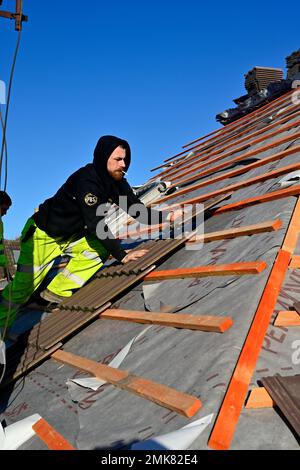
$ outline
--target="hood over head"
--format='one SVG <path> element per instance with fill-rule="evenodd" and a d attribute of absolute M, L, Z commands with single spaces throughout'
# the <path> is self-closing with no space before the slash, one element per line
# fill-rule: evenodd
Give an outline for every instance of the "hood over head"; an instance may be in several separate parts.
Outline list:
<path fill-rule="evenodd" d="M 127 141 L 117 137 L 108 135 L 107 136 L 103 136 L 99 139 L 94 151 L 94 155 L 93 164 L 96 170 L 99 175 L 108 175 L 107 166 L 107 162 L 110 156 L 115 149 L 119 146 L 123 147 L 126 152 L 125 160 L 126 170 L 127 171 L 130 165 L 131 157 L 131 152 L 130 147 Z"/>

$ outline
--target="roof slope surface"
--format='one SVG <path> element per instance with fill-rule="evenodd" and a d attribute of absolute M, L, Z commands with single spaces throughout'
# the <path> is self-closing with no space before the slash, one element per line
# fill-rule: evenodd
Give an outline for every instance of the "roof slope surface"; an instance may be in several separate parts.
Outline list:
<path fill-rule="evenodd" d="M 255 274 L 239 274 L 163 280 L 159 282 L 141 281 L 118 299 L 113 308 L 154 312 L 177 312 L 183 314 L 231 317 L 234 325 L 222 334 L 153 325 L 148 325 L 98 318 L 64 344 L 64 350 L 108 365 L 128 343 L 139 334 L 119 368 L 197 397 L 202 401 L 202 408 L 190 419 L 138 396 L 107 384 L 95 391 L 66 383 L 67 379 L 86 375 L 71 367 L 49 359 L 3 392 L 1 403 L 2 413 L 9 424 L 37 412 L 78 449 L 112 449 L 129 448 L 132 444 L 179 429 L 190 422 L 213 413 L 212 423 L 188 445 L 190 449 L 226 448 L 239 449 L 298 449 L 299 445 L 295 436 L 273 408 L 253 410 L 237 406 L 234 417 L 227 415 L 226 392 L 233 376 L 239 356 L 244 357 L 246 344 L 252 362 L 238 379 L 244 383 L 236 401 L 244 403 L 247 390 L 256 387 L 259 378 L 276 374 L 289 375 L 299 373 L 299 363 L 294 352 L 300 334 L 297 328 L 275 327 L 272 319 L 281 310 L 288 310 L 300 297 L 298 269 L 286 269 L 291 256 L 299 251 L 297 243 L 298 228 L 293 217 L 300 191 L 297 179 L 283 186 L 279 181 L 290 172 L 300 170 L 300 107 L 295 105 L 288 94 L 190 146 L 180 155 L 167 160 L 153 180 L 162 179 L 180 187 L 170 197 L 161 199 L 169 204 L 200 203 L 218 194 L 231 194 L 230 198 L 219 203 L 218 208 L 206 213 L 205 233 L 237 228 L 280 219 L 282 223 L 276 230 L 180 247 L 163 261 L 156 271 L 261 261 L 266 263 L 266 268 Z M 265 335 L 263 321 L 258 328 L 257 344 L 246 337 L 261 313 L 262 305 L 266 306 L 264 322 L 271 320 Z M 34 438 L 22 448 L 45 448 L 38 439 Z M 89 288 L 90 284 L 81 289 L 81 299 Z M 279 271 L 284 280 L 282 288 L 278 276 Z M 273 296 L 276 282 L 280 293 Z M 227 421 L 231 427 L 227 433 L 224 425 Z M 33 317 L 32 312 L 26 312 L 23 317 Z M 263 343 L 260 351 L 259 334 Z M 270 304 L 264 300 L 270 297 Z"/>

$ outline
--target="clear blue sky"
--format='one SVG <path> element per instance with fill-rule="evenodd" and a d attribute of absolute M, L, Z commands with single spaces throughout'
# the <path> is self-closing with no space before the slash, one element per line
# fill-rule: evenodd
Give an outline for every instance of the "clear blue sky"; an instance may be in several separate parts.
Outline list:
<path fill-rule="evenodd" d="M 53 195 L 59 187 L 73 171 L 91 161 L 94 146 L 101 135 L 114 134 L 128 140 L 132 148 L 133 160 L 128 177 L 130 184 L 141 184 L 151 176 L 150 169 L 180 150 L 182 145 L 220 126 L 215 120 L 215 114 L 233 105 L 232 99 L 244 94 L 244 74 L 255 65 L 270 66 L 285 68 L 285 57 L 300 47 L 299 34 L 299 2 L 251 1 L 252 2 L 183 0 L 24 0 L 24 11 L 29 17 L 29 22 L 24 24 L 21 43 L 14 80 L 8 128 L 9 161 L 8 190 L 13 199 L 13 206 L 4 220 L 6 238 L 13 238 L 19 234 L 26 220 L 43 200 Z M 0 18 L 0 79 L 6 82 L 17 37 L 13 22 Z M 1 9 L 14 9 L 15 0 L 4 0 Z"/>

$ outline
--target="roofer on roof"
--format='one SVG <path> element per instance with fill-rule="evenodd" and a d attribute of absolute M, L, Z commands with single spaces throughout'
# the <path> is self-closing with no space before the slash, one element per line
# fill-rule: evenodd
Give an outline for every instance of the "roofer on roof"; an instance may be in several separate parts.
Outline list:
<path fill-rule="evenodd" d="M 97 238 L 97 225 L 103 217 L 96 216 L 97 207 L 110 201 L 118 205 L 120 196 L 127 196 L 128 213 L 134 217 L 129 208 L 134 204 L 142 204 L 133 191 L 124 176 L 130 165 L 131 153 L 129 145 L 126 141 L 114 136 L 102 136 L 95 147 L 93 162 L 81 168 L 71 175 L 55 195 L 41 204 L 38 211 L 28 219 L 21 234 L 21 249 L 16 274 L 12 282 L 3 290 L 0 302 L 0 327 L 12 325 L 18 311 L 30 298 L 33 293 L 42 283 L 57 257 L 68 254 L 71 259 L 65 268 L 57 274 L 40 295 L 46 301 L 58 303 L 71 296 L 73 292 L 83 286 L 100 268 L 111 253 L 117 260 L 123 263 L 138 259 L 146 254 L 147 250 L 139 250 L 127 253 L 105 225 L 107 237 Z M 138 220 L 146 224 L 157 223 L 157 214 L 161 221 L 174 219 L 174 215 L 146 209 L 146 220 Z"/>

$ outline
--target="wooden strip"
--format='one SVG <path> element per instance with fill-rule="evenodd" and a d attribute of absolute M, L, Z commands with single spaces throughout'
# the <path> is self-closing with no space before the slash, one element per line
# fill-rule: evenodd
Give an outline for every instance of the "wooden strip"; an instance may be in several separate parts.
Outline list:
<path fill-rule="evenodd" d="M 300 169 L 300 163 L 297 163 L 286 166 L 280 168 L 246 180 L 233 184 L 224 187 L 214 191 L 183 201 L 185 204 L 189 204 L 200 203 L 210 198 L 226 193 L 230 191 L 235 191 L 267 180 L 273 178 L 277 177 L 290 172 L 295 171 Z M 185 193 L 194 190 L 196 185 L 189 188 L 183 190 L 176 193 L 176 197 L 182 194 L 182 191 Z M 167 198 L 174 198 L 174 194 L 162 199 L 164 203 Z M 179 206 L 176 204 L 173 206 L 169 206 L 168 209 Z"/>
<path fill-rule="evenodd" d="M 294 196 L 298 196 L 300 193 L 300 185 L 298 185 L 293 187 L 279 190 L 257 196 L 226 205 L 216 209 L 213 214 L 218 215 L 231 211 L 238 210 L 258 204 L 270 202 L 276 200 L 283 198 Z M 296 234 L 292 233 L 289 236 L 293 238 Z"/>
<path fill-rule="evenodd" d="M 288 135 L 284 137 L 277 140 L 271 142 L 263 146 L 255 148 L 252 150 L 242 153 L 236 157 L 230 159 L 202 171 L 198 172 L 198 177 L 201 178 L 208 175 L 213 174 L 218 171 L 227 167 L 231 167 L 233 163 L 256 156 L 262 152 L 267 151 L 285 143 L 287 143 L 300 137 L 300 131 L 292 135 Z M 168 176 L 168 181 L 173 181 L 177 183 L 182 183 L 181 178 L 186 175 L 192 173 L 221 160 L 223 160 L 231 156 L 233 152 L 227 152 L 217 156 L 207 162 L 202 163 L 197 165 L 193 167 L 189 166 L 189 169 L 183 172 L 178 175 Z M 243 152 L 244 149 L 240 148 L 240 152 Z"/>
<path fill-rule="evenodd" d="M 61 362 L 90 373 L 94 376 L 111 384 L 119 388 L 126 390 L 151 401 L 187 417 L 192 417 L 199 410 L 202 405 L 198 398 L 184 393 L 144 378 L 135 376 L 126 371 L 121 370 L 110 367 L 89 359 L 81 357 L 65 351 L 59 350 L 52 355 L 52 358 Z"/>
<path fill-rule="evenodd" d="M 283 151 L 274 154 L 269 157 L 266 157 L 256 162 L 250 164 L 225 173 L 219 175 L 193 185 L 186 189 L 192 190 L 199 189 L 208 185 L 211 185 L 223 180 L 234 177 L 260 167 L 277 160 L 285 158 L 295 153 L 300 152 L 300 144 L 299 146 L 295 146 Z M 201 177 L 197 174 L 185 180 L 183 180 L 179 183 L 195 180 Z M 163 202 L 167 196 L 164 196 L 158 200 L 157 203 Z M 179 190 L 178 192 L 173 193 L 173 197 L 178 196 Z M 175 183 L 169 187 L 176 187 L 176 183 Z"/>
<path fill-rule="evenodd" d="M 217 134 L 213 137 L 200 144 L 194 146 L 190 148 L 185 152 L 182 152 L 163 161 L 167 163 L 165 163 L 152 169 L 151 171 L 166 167 L 171 159 L 173 168 L 177 167 L 181 165 L 181 163 L 185 163 L 194 157 L 186 158 L 187 155 L 178 157 L 184 153 L 190 152 L 196 149 L 201 152 L 207 148 L 207 145 L 209 145 L 210 149 L 220 145 L 222 142 L 222 137 L 226 138 L 226 142 L 237 138 L 241 135 L 243 135 L 249 131 L 249 129 L 255 128 L 260 118 L 259 116 L 258 119 L 252 122 L 250 126 L 245 126 L 245 122 L 236 127 L 244 127 L 243 132 L 237 135 L 236 132 L 228 132 L 229 125 L 226 126 L 226 129 L 223 136 L 222 133 L 223 129 L 215 131 Z M 148 181 L 154 181 L 158 176 L 166 178 L 169 171 L 172 170 L 172 167 L 166 169 L 154 177 Z M 282 112 L 281 116 L 291 112 L 292 110 L 296 109 L 297 105 L 295 106 L 291 106 L 287 108 Z M 262 119 L 274 113 L 274 110 L 269 112 L 271 108 L 267 109 L 267 113 L 262 115 Z M 279 120 L 277 121 L 266 129 L 262 129 L 265 133 L 271 126 L 275 127 L 275 125 L 283 121 Z M 210 135 L 215 134 L 213 133 L 196 140 L 201 140 Z M 209 154 L 206 158 L 210 158 L 213 154 Z M 279 105 L 277 104 L 273 106 L 276 108 Z M 230 138 L 228 140 L 228 134 Z M 210 143 L 210 141 L 214 141 Z"/>
<path fill-rule="evenodd" d="M 291 219 L 282 247 L 283 250 L 289 252 L 292 256 L 297 243 L 300 230 L 300 200 L 298 197 L 297 202 L 297 203 L 295 207 L 292 219 Z M 295 192 L 294 194 L 295 196 L 297 191 L 300 187 L 300 186 L 295 186 L 297 187 L 294 187 Z M 291 190 L 294 188 L 290 188 Z"/>
<path fill-rule="evenodd" d="M 251 164 L 222 174 L 218 176 L 213 176 L 210 180 L 206 180 L 197 184 L 192 187 L 198 189 L 201 187 L 226 179 L 226 178 L 235 176 L 239 174 L 245 173 L 250 170 L 264 165 L 271 162 L 284 158 L 299 151 L 299 146 L 295 146 L 283 151 L 274 154 L 269 157 L 266 157 L 258 161 Z M 181 184 L 196 179 L 200 179 L 210 175 L 213 175 L 220 170 L 235 163 L 246 159 L 250 157 L 249 152 L 244 154 L 243 154 L 236 157 L 229 162 L 222 163 L 214 167 L 210 168 L 178 182 L 176 181 L 169 187 L 171 188 L 177 186 L 177 183 Z M 159 202 L 164 199 L 162 198 L 157 201 Z M 173 196 L 174 198 L 176 193 L 174 193 Z"/>
<path fill-rule="evenodd" d="M 234 161 L 240 161 L 235 159 L 237 158 L 242 159 L 249 158 L 271 149 L 285 143 L 295 140 L 300 137 L 300 132 L 296 132 L 295 134 L 285 136 L 273 141 L 266 144 L 244 153 L 240 156 L 219 164 L 205 171 L 198 173 L 201 177 L 207 174 L 213 173 L 216 171 L 226 167 L 231 166 Z M 174 169 L 167 174 L 168 181 L 179 181 L 182 177 L 199 170 L 211 164 L 232 156 L 234 154 L 238 152 L 243 152 L 246 148 L 251 147 L 256 144 L 259 139 L 255 139 L 255 140 L 247 145 L 243 145 L 233 150 L 219 154 L 216 157 L 194 166 L 190 166 L 192 165 L 187 163 L 188 169 L 184 171 L 180 171 L 186 167 L 184 167 L 179 170 Z M 271 137 L 283 131 L 283 128 L 269 134 L 268 137 Z"/>
<path fill-rule="evenodd" d="M 235 132 L 226 134 L 223 138 L 215 138 L 208 146 L 205 142 L 199 145 L 195 145 L 189 149 L 189 152 L 203 151 L 208 150 L 209 154 L 207 158 L 210 158 L 212 150 L 218 149 L 223 151 L 229 148 L 247 141 L 261 134 L 266 134 L 272 129 L 281 126 L 293 118 L 298 116 L 299 112 L 299 105 L 290 105 L 289 107 L 285 107 L 277 118 L 272 124 L 268 122 L 268 125 L 258 127 L 257 124 L 259 124 L 268 116 L 273 115 L 273 110 L 271 113 L 267 113 L 261 118 L 254 122 L 249 123 L 247 126 L 242 126 L 238 133 Z M 185 157 L 182 157 L 171 163 L 176 163 Z M 293 113 L 293 117 L 289 116 Z"/>
<path fill-rule="evenodd" d="M 35 432 L 39 437 L 47 446 L 51 450 L 77 450 L 73 446 L 46 421 L 43 418 L 36 422 L 32 427 Z"/>
<path fill-rule="evenodd" d="M 282 125 L 291 120 L 290 112 L 297 111 L 293 115 L 292 119 L 299 115 L 299 107 L 297 104 L 286 109 L 280 114 L 280 118 L 274 122 L 257 130 L 257 125 L 252 123 L 237 134 L 235 133 L 228 136 L 226 135 L 224 139 L 220 140 L 216 140 L 211 146 L 209 150 L 214 149 L 217 147 L 223 151 L 235 145 L 240 144 L 254 137 L 267 132 L 272 129 Z M 205 145 L 202 143 L 200 148 L 198 144 L 188 150 L 191 151 L 195 149 L 203 150 L 201 149 L 205 149 Z M 209 154 L 208 157 L 209 158 L 211 154 Z M 223 146 L 219 146 L 223 144 Z M 251 131 L 254 130 L 254 132 Z"/>
<path fill-rule="evenodd" d="M 293 260 L 294 256 L 296 262 L 296 258 L 293 254 L 293 253 L 298 241 L 300 230 L 300 198 L 298 198 L 298 200 L 294 210 L 293 218 L 291 219 L 287 233 L 282 246 L 282 249 L 291 253 L 291 257 Z M 298 302 L 294 303 L 294 308 L 297 312 L 298 311 L 297 307 L 297 303 Z M 291 262 L 290 261 L 289 268 L 291 264 Z"/>
<path fill-rule="evenodd" d="M 209 447 L 217 450 L 225 450 L 229 448 L 240 413 L 242 409 L 251 379 L 260 350 L 281 288 L 290 259 L 290 253 L 280 250 L 273 267 L 263 294 L 240 355 L 224 399 L 210 437 L 208 444 Z"/>
<path fill-rule="evenodd" d="M 295 269 L 300 268 L 300 256 L 298 255 L 294 255 L 292 258 L 290 263 L 289 266 L 290 269 Z"/>
<path fill-rule="evenodd" d="M 186 244 L 206 243 L 218 240 L 235 238 L 243 236 L 247 236 L 255 234 L 267 232 L 276 231 L 281 228 L 282 224 L 281 219 L 275 219 L 277 220 L 263 222 L 261 223 L 250 225 L 237 228 L 231 228 L 224 230 L 208 233 L 201 235 L 197 235 L 190 239 Z"/>
<path fill-rule="evenodd" d="M 203 177 L 207 175 L 212 174 L 224 168 L 232 166 L 233 163 L 241 160 L 256 156 L 261 153 L 288 142 L 299 137 L 300 131 L 292 135 L 288 135 L 273 141 L 267 143 L 252 150 L 247 150 L 253 146 L 257 142 L 251 142 L 251 146 L 246 144 L 237 149 L 228 151 L 217 155 L 209 160 L 205 160 L 205 156 L 200 158 L 198 154 L 197 163 L 194 167 L 191 163 L 186 165 L 187 169 L 184 171 L 175 168 L 168 171 L 168 174 L 163 176 L 167 180 L 177 184 L 189 180 L 182 177 L 192 173 L 198 172 L 199 177 Z M 212 167 L 211 165 L 225 159 L 227 160 Z M 205 170 L 203 169 L 209 165 L 211 167 Z M 237 153 L 240 153 L 235 157 L 233 156 Z"/>
<path fill-rule="evenodd" d="M 189 174 L 193 169 L 193 165 L 197 162 L 195 161 L 201 162 L 205 161 L 205 163 L 200 165 L 200 168 L 209 164 L 217 160 L 211 158 L 218 155 L 218 161 L 224 154 L 223 158 L 244 150 L 249 147 L 265 141 L 269 138 L 288 130 L 295 126 L 299 125 L 299 121 L 291 122 L 283 126 L 287 121 L 291 120 L 289 116 L 282 118 L 270 126 L 266 129 L 264 128 L 252 133 L 247 129 L 249 133 L 245 137 L 235 136 L 230 139 L 225 141 L 221 147 L 216 144 L 211 147 L 207 153 L 205 150 L 198 149 L 198 153 L 194 153 L 194 155 L 184 159 L 177 163 L 173 163 L 173 165 L 160 173 L 160 176 L 172 181 L 176 173 L 180 173 L 175 177 L 176 181 L 179 175 L 183 176 L 182 170 L 183 170 L 189 166 L 190 168 Z M 276 131 L 265 133 L 275 127 L 280 127 Z M 299 108 L 297 104 L 289 109 L 294 109 Z M 226 144 L 234 138 L 234 142 L 227 145 Z M 266 134 L 262 136 L 255 139 L 259 134 Z M 297 116 L 300 113 L 296 113 Z"/>
<path fill-rule="evenodd" d="M 267 391 L 264 387 L 257 387 L 251 391 L 245 407 L 245 408 L 249 409 L 258 408 L 270 408 L 275 406 L 275 404 L 271 397 Z"/>
<path fill-rule="evenodd" d="M 257 261 L 255 262 L 245 262 L 228 264 L 201 266 L 189 268 L 183 268 L 168 270 L 155 271 L 145 276 L 143 281 L 149 281 L 153 282 L 172 279 L 193 278 L 197 278 L 209 276 L 236 275 L 258 274 L 264 270 L 267 266 L 264 261 Z"/>
<path fill-rule="evenodd" d="M 242 165 L 238 167 L 234 170 L 218 175 L 210 180 L 205 180 L 195 184 L 196 185 L 190 186 L 193 181 L 196 181 L 208 175 L 217 173 L 218 168 L 215 172 L 210 172 L 210 169 L 200 172 L 192 172 L 191 176 L 181 179 L 175 179 L 171 184 L 168 189 L 171 189 L 183 186 L 187 186 L 187 183 L 189 183 L 189 188 L 197 189 L 204 186 L 226 179 L 226 178 L 245 173 L 253 169 L 258 167 L 263 166 L 268 163 L 270 157 L 273 162 L 272 155 L 269 157 L 265 157 L 254 162 L 246 165 Z M 236 157 L 231 161 L 235 162 L 239 162 L 241 160 L 246 160 L 245 154 L 241 154 L 240 156 Z M 280 158 L 284 158 L 284 151 L 277 154 L 273 154 L 276 155 L 275 160 Z M 289 153 L 295 153 L 300 148 L 294 150 L 294 146 L 287 150 L 292 151 Z M 224 167 L 229 166 L 233 166 L 232 165 L 224 165 Z M 164 178 L 167 179 L 167 176 Z"/>
<path fill-rule="evenodd" d="M 194 148 L 200 145 L 204 146 L 208 144 L 211 140 L 215 140 L 219 137 L 226 137 L 226 135 L 231 133 L 232 131 L 240 128 L 244 126 L 250 122 L 256 124 L 255 118 L 260 118 L 260 116 L 265 117 L 275 112 L 269 113 L 269 111 L 288 100 L 289 95 L 293 93 L 296 90 L 292 90 L 272 102 L 273 103 L 268 103 L 262 107 L 253 111 L 245 116 L 243 116 L 235 121 L 230 123 L 224 127 L 215 130 L 210 133 L 203 136 L 183 146 L 183 148 L 189 147 L 194 144 L 208 137 L 211 137 L 201 144 L 195 146 L 186 150 L 189 152 Z M 163 161 L 168 162 L 174 159 L 183 153 L 180 153 L 168 158 Z M 154 172 L 154 169 L 150 170 Z M 158 169 L 159 167 L 154 168 Z"/>
<path fill-rule="evenodd" d="M 100 319 L 121 320 L 147 324 L 156 324 L 169 327 L 182 328 L 196 330 L 222 333 L 232 326 L 234 321 L 229 317 L 207 316 L 197 316 L 189 314 L 167 313 L 136 311 L 131 311 L 119 309 L 108 309 L 100 315 Z"/>
<path fill-rule="evenodd" d="M 274 325 L 279 327 L 282 326 L 300 326 L 300 316 L 298 312 L 294 311 L 280 311 L 277 316 L 274 322 Z"/>
<path fill-rule="evenodd" d="M 183 146 L 183 148 L 187 147 L 205 138 L 218 133 L 226 134 L 234 129 L 237 129 L 241 127 L 254 119 L 259 116 L 264 115 L 265 110 L 267 112 L 287 100 L 288 98 L 295 90 L 294 89 L 279 97 L 270 103 L 270 102 L 266 103 L 265 105 L 258 109 L 253 110 L 251 113 L 245 115 L 221 128 L 217 129 L 206 135 L 188 143 Z"/>

